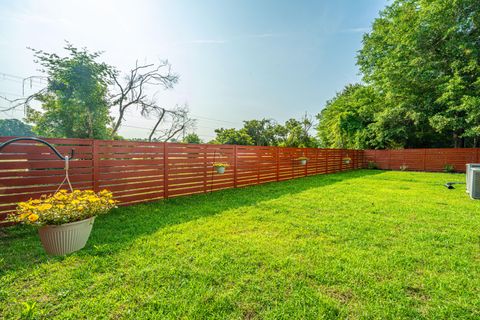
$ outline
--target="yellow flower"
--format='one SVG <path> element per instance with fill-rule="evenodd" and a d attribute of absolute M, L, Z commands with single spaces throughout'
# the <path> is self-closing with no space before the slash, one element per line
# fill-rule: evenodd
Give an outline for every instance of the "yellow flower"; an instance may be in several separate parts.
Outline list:
<path fill-rule="evenodd" d="M 52 208 L 52 205 L 50 204 L 43 204 L 39 206 L 38 209 L 40 211 L 44 211 L 48 210 Z"/>
<path fill-rule="evenodd" d="M 82 206 L 80 206 L 77 208 L 79 211 L 83 211 L 84 207 Z"/>
<path fill-rule="evenodd" d="M 113 200 L 108 200 L 108 203 L 113 204 L 116 202 Z"/>
<path fill-rule="evenodd" d="M 39 216 L 36 214 L 32 214 L 28 216 L 28 218 L 30 222 L 34 222 L 38 220 Z"/>
<path fill-rule="evenodd" d="M 31 213 L 32 212 L 25 212 L 27 213 L 20 214 L 19 219 L 22 220 L 23 220 L 28 217 Z"/>

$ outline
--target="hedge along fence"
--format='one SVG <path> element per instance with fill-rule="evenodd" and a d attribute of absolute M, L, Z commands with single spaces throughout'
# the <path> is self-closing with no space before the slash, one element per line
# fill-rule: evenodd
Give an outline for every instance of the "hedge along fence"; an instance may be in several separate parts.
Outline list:
<path fill-rule="evenodd" d="M 75 189 L 111 190 L 121 205 L 126 205 L 180 196 L 259 184 L 269 182 L 287 180 L 310 175 L 331 173 L 363 167 L 362 150 L 296 148 L 171 143 L 119 141 L 80 139 L 45 139 L 51 143 L 63 154 L 68 154 L 72 148 L 76 152 L 70 163 L 69 177 Z M 14 211 L 17 202 L 39 197 L 43 194 L 54 193 L 65 176 L 64 161 L 58 159 L 49 148 L 42 144 L 32 141 L 19 141 L 4 148 L 0 153 L 0 221 L 4 220 L 8 213 Z M 230 164 L 224 174 L 216 174 L 212 165 L 215 161 Z M 303 156 L 310 158 L 304 167 L 296 159 Z M 14 137 L 0 137 L 1 143 Z M 346 157 L 353 159 L 347 164 L 342 159 Z"/>
<path fill-rule="evenodd" d="M 480 163 L 480 149 L 476 148 L 436 148 L 434 149 L 412 149 L 390 150 L 365 150 L 363 152 L 366 163 L 371 162 L 375 163 L 379 169 L 394 170 L 399 170 L 402 166 L 406 166 L 405 170 L 414 171 L 425 171 L 438 172 L 443 171 L 446 165 L 453 165 L 455 172 L 465 172 L 467 163 Z"/>

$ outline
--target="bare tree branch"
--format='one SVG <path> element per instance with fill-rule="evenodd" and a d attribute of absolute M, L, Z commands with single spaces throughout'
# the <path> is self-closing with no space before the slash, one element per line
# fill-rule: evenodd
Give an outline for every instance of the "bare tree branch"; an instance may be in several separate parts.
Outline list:
<path fill-rule="evenodd" d="M 186 131 L 186 130 L 194 128 L 195 124 L 195 120 L 189 117 L 189 111 L 187 106 L 183 106 L 179 107 L 177 106 L 171 110 L 160 107 L 155 107 L 150 110 L 146 115 L 147 116 L 154 114 L 157 118 L 157 120 L 149 135 L 148 141 L 156 140 L 159 141 L 165 141 L 165 142 L 177 137 L 181 133 Z M 161 128 L 161 124 L 164 124 L 163 128 Z M 153 137 L 156 135 L 155 139 Z"/>
<path fill-rule="evenodd" d="M 126 110 L 135 107 L 140 109 L 140 113 L 144 116 L 153 112 L 157 112 L 162 108 L 157 107 L 154 99 L 150 99 L 145 91 L 156 90 L 160 87 L 164 89 L 171 89 L 178 80 L 178 75 L 171 72 L 171 66 L 167 60 L 162 61 L 158 64 L 149 64 L 139 65 L 137 60 L 134 67 L 121 81 L 119 72 L 113 72 L 112 76 L 117 92 L 111 95 L 111 105 L 117 107 L 119 115 L 114 122 L 112 136 L 116 135 L 124 119 Z"/>

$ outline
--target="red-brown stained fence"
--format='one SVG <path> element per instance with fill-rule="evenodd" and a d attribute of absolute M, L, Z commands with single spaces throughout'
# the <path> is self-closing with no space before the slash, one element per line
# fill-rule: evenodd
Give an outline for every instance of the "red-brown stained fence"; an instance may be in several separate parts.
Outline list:
<path fill-rule="evenodd" d="M 361 168 L 363 164 L 362 151 L 355 150 L 296 148 L 195 144 L 94 140 L 85 139 L 45 139 L 55 145 L 62 154 L 68 154 L 71 149 L 75 149 L 75 156 L 70 162 L 70 178 L 74 188 L 99 190 L 106 189 L 111 190 L 118 201 L 124 205 L 156 200 L 166 198 L 258 184 L 292 179 L 309 175 L 333 173 L 345 170 Z M 42 144 L 32 141 L 19 141 L 4 148 L 0 153 L 0 222 L 5 218 L 6 214 L 14 210 L 17 202 L 39 197 L 43 194 L 53 193 L 64 178 L 64 162 L 58 159 L 49 148 Z M 215 174 L 212 166 L 213 162 L 222 162 L 230 165 L 224 174 Z M 310 158 L 304 167 L 295 159 L 302 156 Z M 342 163 L 344 157 L 349 157 L 353 160 L 348 164 Z M 0 137 L 1 143 L 13 137 Z"/>
<path fill-rule="evenodd" d="M 445 165 L 453 165 L 456 172 L 465 172 L 466 163 L 480 163 L 480 149 L 476 148 L 437 148 L 435 149 L 412 149 L 390 150 L 363 150 L 365 163 L 373 162 L 377 165 L 379 169 L 395 170 L 399 170 L 401 166 L 406 166 L 406 170 L 413 171 L 422 171 L 439 172 L 444 170 Z"/>

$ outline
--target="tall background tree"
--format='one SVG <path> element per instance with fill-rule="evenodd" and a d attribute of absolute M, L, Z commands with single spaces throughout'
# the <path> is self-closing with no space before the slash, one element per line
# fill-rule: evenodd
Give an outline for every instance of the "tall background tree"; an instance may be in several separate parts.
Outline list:
<path fill-rule="evenodd" d="M 440 0 L 436 1 L 424 0 L 394 0 L 373 23 L 372 31 L 364 36 L 363 46 L 358 55 L 358 64 L 362 73 L 365 86 L 371 88 L 377 97 L 372 102 L 352 99 L 352 89 L 347 87 L 344 92 L 329 102 L 320 115 L 319 136 L 325 146 L 336 146 L 343 138 L 355 139 L 354 146 L 362 148 L 449 147 L 479 146 L 480 132 L 480 2 L 476 0 Z M 345 116 L 357 108 L 374 110 L 374 116 L 360 126 L 351 126 L 351 121 L 347 121 L 349 129 L 345 130 Z M 327 127 L 336 128 L 336 134 L 326 132 Z M 361 138 L 365 132 L 367 139 Z M 368 130 L 363 127 L 366 123 Z"/>
<path fill-rule="evenodd" d="M 65 49 L 68 53 L 68 57 L 61 57 L 56 54 L 32 49 L 37 62 L 43 67 L 42 71 L 48 77 L 48 84 L 46 88 L 28 98 L 25 102 L 28 107 L 26 121 L 34 124 L 33 131 L 38 135 L 48 137 L 60 137 L 93 138 L 101 139 L 110 137 L 111 133 L 109 129 L 110 117 L 107 96 L 112 68 L 107 64 L 95 61 L 102 54 L 98 52 L 89 53 L 86 49 L 78 49 L 67 43 Z M 38 111 L 28 106 L 32 100 L 40 101 L 42 111 Z"/>
<path fill-rule="evenodd" d="M 32 131 L 32 127 L 28 125 L 17 119 L 0 119 L 0 136 L 30 136 L 34 135 Z"/>

